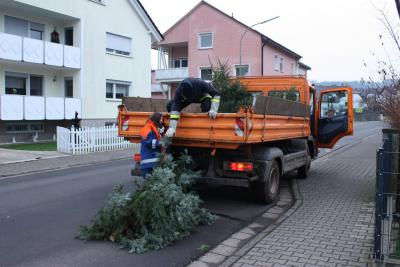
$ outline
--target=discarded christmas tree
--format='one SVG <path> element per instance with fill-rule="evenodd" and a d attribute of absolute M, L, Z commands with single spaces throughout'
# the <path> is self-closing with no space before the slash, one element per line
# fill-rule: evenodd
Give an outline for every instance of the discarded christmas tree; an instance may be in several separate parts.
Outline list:
<path fill-rule="evenodd" d="M 147 251 L 160 249 L 189 235 L 194 228 L 199 225 L 209 225 L 215 222 L 216 217 L 207 210 L 200 207 L 202 202 L 197 194 L 190 189 L 193 181 L 199 174 L 190 170 L 191 157 L 184 153 L 177 161 L 170 155 L 163 156 L 161 163 L 149 176 L 146 182 L 133 193 L 124 193 L 121 185 L 115 186 L 114 191 L 105 206 L 96 215 L 89 226 L 81 226 L 76 238 L 84 240 L 109 240 L 117 243 L 123 248 L 127 248 L 130 253 L 142 253 Z"/>
<path fill-rule="evenodd" d="M 252 94 L 247 91 L 245 86 L 238 80 L 231 80 L 229 68 L 227 62 L 222 63 L 221 61 L 218 61 L 218 67 L 212 67 L 213 71 L 213 80 L 212 80 L 214 87 L 218 89 L 220 93 L 221 97 L 221 101 L 219 109 L 219 112 L 224 113 L 235 113 L 242 107 L 247 107 L 252 105 L 253 98 Z"/>

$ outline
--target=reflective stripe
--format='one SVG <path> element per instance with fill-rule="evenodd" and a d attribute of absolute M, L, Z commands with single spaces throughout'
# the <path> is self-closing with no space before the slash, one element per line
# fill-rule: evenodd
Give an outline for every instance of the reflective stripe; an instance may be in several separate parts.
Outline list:
<path fill-rule="evenodd" d="M 152 148 L 155 149 L 156 147 L 157 140 L 155 139 L 153 140 L 152 141 Z"/>
<path fill-rule="evenodd" d="M 143 164 L 150 163 L 158 162 L 159 160 L 159 158 L 151 158 L 149 159 L 140 160 L 142 161 L 139 163 Z"/>
<path fill-rule="evenodd" d="M 199 101 L 203 101 L 204 99 L 209 98 L 211 99 L 212 98 L 211 95 L 208 94 L 199 99 Z"/>
<path fill-rule="evenodd" d="M 170 117 L 170 119 L 179 119 L 180 117 L 180 115 L 178 114 L 171 114 Z"/>
<path fill-rule="evenodd" d="M 217 103 L 221 102 L 220 101 L 220 97 L 218 96 L 214 97 L 211 101 Z"/>

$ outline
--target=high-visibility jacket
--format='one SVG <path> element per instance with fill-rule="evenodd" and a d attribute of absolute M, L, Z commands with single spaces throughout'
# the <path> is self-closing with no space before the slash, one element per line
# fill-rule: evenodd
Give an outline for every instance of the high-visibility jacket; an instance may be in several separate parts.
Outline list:
<path fill-rule="evenodd" d="M 219 96 L 219 92 L 209 83 L 197 78 L 191 78 L 191 77 L 183 80 L 181 84 L 177 88 L 174 98 L 172 101 L 171 112 L 171 119 L 179 119 L 179 115 L 182 109 L 191 103 L 200 103 L 204 100 L 208 98 L 213 100 L 215 96 Z"/>
<path fill-rule="evenodd" d="M 160 139 L 160 135 L 156 126 L 153 121 L 148 120 L 146 124 L 142 129 L 140 133 L 141 137 L 141 157 L 140 168 L 143 169 L 154 168 L 158 164 L 160 155 L 160 145 L 159 143 Z"/>

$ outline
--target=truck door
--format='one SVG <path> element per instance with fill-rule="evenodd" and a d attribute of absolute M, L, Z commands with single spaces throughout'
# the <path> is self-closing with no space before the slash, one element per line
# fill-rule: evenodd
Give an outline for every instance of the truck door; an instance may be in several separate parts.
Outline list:
<path fill-rule="evenodd" d="M 337 142 L 342 137 L 353 134 L 353 113 L 352 92 L 352 88 L 335 88 L 321 91 L 318 105 L 317 124 L 317 145 L 321 148 L 332 148 Z"/>

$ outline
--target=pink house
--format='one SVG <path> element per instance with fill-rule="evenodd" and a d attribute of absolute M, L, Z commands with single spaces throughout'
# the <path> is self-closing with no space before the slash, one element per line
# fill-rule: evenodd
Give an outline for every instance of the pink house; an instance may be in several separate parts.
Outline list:
<path fill-rule="evenodd" d="M 157 98 L 172 98 L 177 84 L 187 77 L 197 77 L 207 80 L 211 80 L 211 65 L 216 66 L 218 61 L 227 62 L 230 68 L 232 76 L 243 75 L 257 76 L 276 75 L 305 75 L 310 67 L 300 62 L 301 56 L 257 31 L 244 24 L 214 7 L 205 1 L 201 1 L 190 11 L 169 29 L 164 34 L 165 39 L 152 48 L 158 49 L 158 69 L 152 72 L 152 97 Z M 242 49 L 240 53 L 240 44 L 243 34 Z M 240 54 L 242 64 L 240 66 Z"/>

